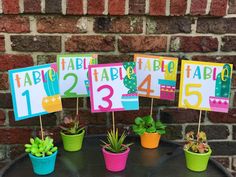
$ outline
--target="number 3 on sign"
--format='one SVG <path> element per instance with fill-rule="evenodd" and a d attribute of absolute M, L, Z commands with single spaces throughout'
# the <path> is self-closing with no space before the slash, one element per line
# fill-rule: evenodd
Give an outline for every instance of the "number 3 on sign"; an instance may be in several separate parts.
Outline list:
<path fill-rule="evenodd" d="M 109 94 L 108 95 L 103 97 L 102 100 L 108 103 L 108 106 L 106 107 L 99 105 L 98 108 L 103 111 L 104 111 L 108 110 L 112 108 L 112 102 L 110 98 L 113 96 L 114 92 L 113 88 L 111 86 L 107 85 L 102 85 L 104 86 L 100 86 L 97 90 L 99 92 L 105 89 L 108 89 L 109 90 Z"/>
<path fill-rule="evenodd" d="M 189 103 L 188 99 L 184 99 L 184 103 L 187 107 L 192 108 L 196 108 L 200 107 L 200 106 L 202 102 L 202 94 L 198 91 L 192 91 L 189 89 L 196 88 L 200 88 L 203 86 L 200 84 L 186 84 L 185 91 L 185 95 L 186 97 L 193 96 L 193 95 L 197 97 L 197 102 L 194 104 Z"/>

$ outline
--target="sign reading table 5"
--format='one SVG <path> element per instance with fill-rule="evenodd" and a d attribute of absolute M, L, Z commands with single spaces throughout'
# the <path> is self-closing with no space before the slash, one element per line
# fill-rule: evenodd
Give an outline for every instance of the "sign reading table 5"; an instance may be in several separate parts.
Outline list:
<path fill-rule="evenodd" d="M 230 90 L 231 86 L 232 70 L 233 65 L 231 64 L 212 63 L 208 62 L 202 62 L 190 61 L 182 60 L 181 75 L 180 86 L 179 107 L 210 111 L 221 112 L 228 112 L 229 106 Z"/>
<path fill-rule="evenodd" d="M 58 80 L 57 67 L 56 62 L 52 64 L 48 64 L 19 69 L 11 70 L 9 72 L 10 84 L 13 102 L 13 106 L 14 110 L 15 118 L 16 121 L 45 114 L 62 110 L 61 98 L 59 93 Z"/>
<path fill-rule="evenodd" d="M 61 94 L 63 98 L 82 97 L 90 96 L 89 95 L 89 88 L 88 77 L 88 66 L 92 64 L 97 64 L 97 55 L 95 54 L 67 54 L 65 55 L 59 55 L 58 54 L 57 59 L 59 74 L 59 78 L 60 94 Z"/>
<path fill-rule="evenodd" d="M 89 78 L 91 98 L 91 108 L 92 112 L 105 112 L 131 110 L 135 110 L 139 109 L 139 105 L 137 91 L 137 83 L 135 69 L 135 62 L 126 62 L 122 63 L 93 65 L 89 65 Z"/>

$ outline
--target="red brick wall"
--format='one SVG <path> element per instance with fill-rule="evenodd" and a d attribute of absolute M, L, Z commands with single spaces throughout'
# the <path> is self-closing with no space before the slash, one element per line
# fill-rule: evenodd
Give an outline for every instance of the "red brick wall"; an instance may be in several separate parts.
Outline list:
<path fill-rule="evenodd" d="M 21 144 L 27 142 L 30 136 L 36 134 L 39 129 L 39 122 L 37 118 L 14 122 L 11 98 L 9 87 L 7 70 L 12 69 L 56 61 L 56 54 L 68 52 L 94 52 L 99 54 L 99 63 L 103 63 L 123 61 L 131 61 L 133 53 L 137 52 L 150 54 L 174 56 L 195 60 L 233 63 L 236 69 L 236 0 L 132 0 L 41 0 L 5 0 L 0 0 L 0 124 L 0 167 L 6 162 L 16 157 L 23 149 Z M 236 160 L 233 156 L 236 152 L 236 74 L 234 70 L 231 99 L 231 108 L 229 114 L 217 113 L 203 113 L 202 129 L 207 132 L 215 157 L 233 173 L 236 168 Z M 162 120 L 168 124 L 168 133 L 165 138 L 182 142 L 184 133 L 191 129 L 196 129 L 199 111 L 177 109 L 177 102 L 154 100 L 154 114 L 160 116 Z M 91 114 L 89 110 L 89 99 L 80 99 L 79 103 L 81 116 L 88 127 L 87 134 L 104 133 L 111 125 L 111 115 L 103 113 Z M 54 132 L 55 138 L 59 140 L 58 130 L 57 126 L 62 116 L 66 114 L 75 113 L 76 99 L 63 99 L 64 112 L 43 116 L 43 123 L 46 129 Z M 133 121 L 135 117 L 149 114 L 150 99 L 140 98 L 141 110 L 132 112 L 116 112 L 116 125 L 121 128 L 127 128 Z"/>

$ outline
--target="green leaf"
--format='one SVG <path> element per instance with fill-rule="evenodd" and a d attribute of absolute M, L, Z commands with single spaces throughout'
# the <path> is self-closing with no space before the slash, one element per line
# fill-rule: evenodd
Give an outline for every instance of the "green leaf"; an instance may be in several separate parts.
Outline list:
<path fill-rule="evenodd" d="M 144 122 L 142 118 L 141 117 L 137 117 L 135 120 L 135 124 L 139 125 L 143 123 Z"/>

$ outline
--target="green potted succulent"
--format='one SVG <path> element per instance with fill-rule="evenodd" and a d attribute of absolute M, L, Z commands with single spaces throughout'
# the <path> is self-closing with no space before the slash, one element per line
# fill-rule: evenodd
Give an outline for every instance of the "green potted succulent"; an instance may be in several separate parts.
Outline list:
<path fill-rule="evenodd" d="M 102 150 L 105 162 L 106 169 L 110 171 L 115 172 L 121 171 L 125 169 L 128 156 L 130 150 L 129 146 L 133 144 L 132 143 L 128 144 L 124 144 L 125 139 L 126 139 L 127 136 L 124 131 L 119 138 L 118 131 L 118 129 L 114 130 L 111 130 L 111 131 L 107 133 L 107 142 L 103 141 Z"/>
<path fill-rule="evenodd" d="M 25 144 L 25 150 L 29 155 L 30 159 L 32 163 L 34 173 L 38 174 L 39 175 L 46 175 L 51 173 L 54 171 L 55 167 L 56 158 L 57 154 L 57 148 L 53 143 L 53 139 L 49 138 L 51 137 L 46 137 L 44 140 L 37 137 L 35 138 L 30 138 L 30 144 Z"/>
<path fill-rule="evenodd" d="M 184 149 L 186 161 L 186 164 L 187 168 L 193 171 L 199 172 L 204 171 L 207 169 L 208 162 L 211 155 L 212 151 L 210 147 L 207 142 L 207 138 L 205 133 L 201 131 L 200 133 L 195 136 L 194 132 L 192 131 L 191 131 L 186 134 L 186 144 L 184 145 Z"/>
<path fill-rule="evenodd" d="M 60 125 L 61 131 L 60 133 L 62 138 L 64 149 L 67 151 L 79 151 L 82 147 L 85 131 L 85 127 L 81 126 L 79 120 L 79 116 L 77 115 L 74 119 L 71 117 L 65 117 L 62 125 Z"/>
<path fill-rule="evenodd" d="M 159 119 L 156 121 L 149 115 L 150 116 L 138 117 L 135 120 L 135 122 L 133 126 L 132 124 L 132 128 L 134 132 L 135 133 L 139 135 L 140 135 L 141 143 L 142 147 L 151 149 L 156 148 L 158 147 L 161 136 L 161 135 L 166 133 L 165 129 L 166 127 Z"/>

